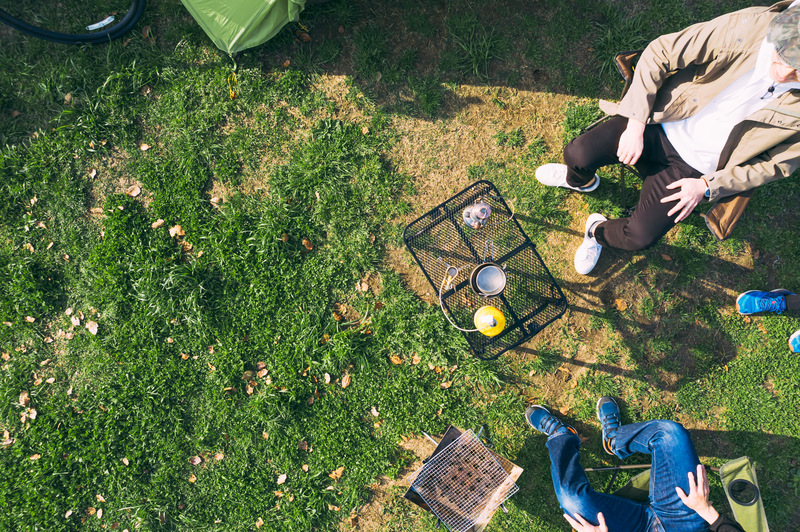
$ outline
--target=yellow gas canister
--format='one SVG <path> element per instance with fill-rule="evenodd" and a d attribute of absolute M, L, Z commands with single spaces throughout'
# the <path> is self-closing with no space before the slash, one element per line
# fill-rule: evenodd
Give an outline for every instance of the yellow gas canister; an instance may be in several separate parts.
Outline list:
<path fill-rule="evenodd" d="M 504 330 L 506 321 L 502 312 L 498 309 L 492 306 L 483 306 L 477 310 L 474 316 L 474 323 L 476 328 L 483 334 L 489 337 L 496 336 Z"/>

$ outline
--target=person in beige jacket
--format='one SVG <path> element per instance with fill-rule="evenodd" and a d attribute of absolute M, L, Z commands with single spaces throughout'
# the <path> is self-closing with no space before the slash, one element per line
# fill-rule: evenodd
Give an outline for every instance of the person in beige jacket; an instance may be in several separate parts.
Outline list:
<path fill-rule="evenodd" d="M 702 200 L 715 201 L 744 193 L 773 180 L 791 175 L 800 163 L 800 1 L 789 0 L 766 7 L 751 7 L 662 36 L 650 43 L 639 59 L 629 91 L 617 105 L 603 109 L 614 116 L 570 142 L 564 149 L 565 164 L 548 164 L 538 168 L 535 175 L 541 183 L 589 193 L 599 185 L 598 168 L 619 162 L 636 167 L 644 178 L 639 202 L 631 218 L 609 220 L 595 212 L 586 221 L 584 239 L 575 256 L 575 268 L 581 274 L 589 274 L 597 263 L 603 245 L 632 251 L 649 247 L 690 214 Z"/>

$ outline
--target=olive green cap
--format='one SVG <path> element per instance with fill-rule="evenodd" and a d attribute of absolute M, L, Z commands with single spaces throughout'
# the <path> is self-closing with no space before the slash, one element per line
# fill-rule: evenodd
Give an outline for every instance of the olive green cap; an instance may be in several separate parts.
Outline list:
<path fill-rule="evenodd" d="M 793 6 L 780 13 L 770 22 L 767 34 L 768 41 L 774 45 L 779 57 L 789 66 L 800 71 L 800 6 Z"/>

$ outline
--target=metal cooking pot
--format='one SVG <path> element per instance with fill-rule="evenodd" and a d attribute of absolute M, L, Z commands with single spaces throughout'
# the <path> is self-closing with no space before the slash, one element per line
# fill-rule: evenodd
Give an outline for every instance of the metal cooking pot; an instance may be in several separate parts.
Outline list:
<path fill-rule="evenodd" d="M 507 278 L 504 269 L 498 264 L 494 262 L 484 262 L 473 269 L 470 278 L 470 285 L 473 291 L 478 295 L 485 298 L 490 298 L 495 297 L 501 294 L 506 286 Z"/>

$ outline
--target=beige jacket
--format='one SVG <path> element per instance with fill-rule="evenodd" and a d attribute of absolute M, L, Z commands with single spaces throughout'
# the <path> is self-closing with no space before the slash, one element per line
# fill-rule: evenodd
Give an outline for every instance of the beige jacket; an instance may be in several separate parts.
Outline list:
<path fill-rule="evenodd" d="M 602 106 L 607 112 L 650 123 L 677 121 L 694 115 L 736 79 L 755 67 L 759 49 L 772 18 L 792 2 L 788 0 L 766 7 L 753 7 L 727 14 L 707 22 L 696 24 L 676 33 L 664 35 L 650 43 L 639 60 L 630 89 L 616 107 Z M 716 171 L 704 176 L 710 187 L 710 200 L 716 200 L 755 188 L 765 183 L 788 176 L 800 165 L 800 91 L 790 90 L 776 98 L 765 107 L 749 116 L 732 130 L 723 150 Z"/>

